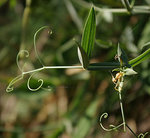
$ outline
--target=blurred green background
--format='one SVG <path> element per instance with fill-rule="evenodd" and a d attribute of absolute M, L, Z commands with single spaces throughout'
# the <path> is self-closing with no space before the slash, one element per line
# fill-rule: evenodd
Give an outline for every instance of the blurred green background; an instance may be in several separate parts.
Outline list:
<path fill-rule="evenodd" d="M 43 88 L 36 92 L 31 92 L 27 87 L 28 74 L 23 80 L 15 84 L 14 90 L 10 93 L 6 93 L 6 88 L 11 80 L 15 77 L 20 74 L 16 64 L 16 57 L 18 52 L 23 49 L 28 50 L 30 54 L 29 58 L 20 60 L 24 63 L 26 60 L 25 71 L 41 67 L 36 57 L 33 45 L 33 37 L 35 32 L 41 27 L 47 25 L 52 29 L 53 34 L 49 35 L 46 29 L 41 31 L 37 38 L 37 48 L 43 63 L 50 66 L 57 65 L 80 65 L 78 59 L 77 52 L 73 38 L 80 42 L 83 28 L 89 9 L 78 0 L 0 0 L 0 138 L 89 138 L 130 138 L 135 137 L 128 131 L 124 134 L 122 127 L 118 131 L 106 132 L 99 126 L 99 118 L 102 113 L 108 112 L 110 117 L 103 122 L 107 128 L 110 124 L 118 124 L 122 122 L 117 92 L 115 92 L 110 72 L 105 70 L 95 71 L 90 71 L 71 69 L 54 69 L 42 71 L 33 76 L 30 86 L 35 89 L 38 85 L 38 79 L 43 79 L 44 83 Z M 150 18 L 149 14 L 130 15 L 113 14 L 106 12 L 96 12 L 97 23 L 96 38 L 94 49 L 90 63 L 109 61 L 115 61 L 115 57 L 118 43 L 125 49 L 130 60 L 144 51 L 147 47 L 142 46 L 150 41 Z M 134 68 L 138 73 L 137 75 L 125 78 L 125 85 L 122 93 L 123 97 L 123 101 L 126 120 L 129 126 L 138 134 L 142 132 L 150 131 L 150 62 L 148 60 Z M 124 8 L 120 0 L 93 0 L 95 6 L 111 8 Z M 135 5 L 146 5 L 150 4 L 149 0 L 138 0 Z M 49 89 L 43 89 L 49 87 Z"/>

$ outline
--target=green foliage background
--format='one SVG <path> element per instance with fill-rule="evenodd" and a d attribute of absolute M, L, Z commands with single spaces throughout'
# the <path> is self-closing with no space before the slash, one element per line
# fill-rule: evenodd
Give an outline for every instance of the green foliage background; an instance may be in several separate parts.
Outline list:
<path fill-rule="evenodd" d="M 19 50 L 24 49 L 28 50 L 30 54 L 29 59 L 22 59 L 22 63 L 26 61 L 25 70 L 29 70 L 40 67 L 40 65 L 35 56 L 33 45 L 33 37 L 35 32 L 42 26 L 48 25 L 52 29 L 53 33 L 50 37 L 45 29 L 40 34 L 37 41 L 37 46 L 42 60 L 45 65 L 79 65 L 77 53 L 73 37 L 80 42 L 83 28 L 89 9 L 78 0 L 20 0 L 2 0 L 0 3 L 0 87 L 0 137 L 9 138 L 38 138 L 42 137 L 47 138 L 73 138 L 85 138 L 83 137 L 92 138 L 96 137 L 105 138 L 113 138 L 134 137 L 129 132 L 123 133 L 121 130 L 116 132 L 106 132 L 102 130 L 99 124 L 99 117 L 104 112 L 109 112 L 110 118 L 103 123 L 107 126 L 111 123 L 118 124 L 121 120 L 120 110 L 118 100 L 118 96 L 115 92 L 110 73 L 106 70 L 94 71 L 87 71 L 71 69 L 55 69 L 43 71 L 35 75 L 31 83 L 31 87 L 36 88 L 38 85 L 38 79 L 42 78 L 44 81 L 44 87 L 50 86 L 51 90 L 40 89 L 38 92 L 31 92 L 26 86 L 28 75 L 22 82 L 16 83 L 13 93 L 6 93 L 6 87 L 11 80 L 20 73 L 16 65 L 16 57 Z M 96 39 L 90 63 L 110 61 L 115 61 L 114 57 L 116 53 L 118 41 L 125 50 L 130 60 L 139 55 L 148 48 L 143 46 L 150 41 L 150 18 L 149 14 L 126 15 L 118 14 L 112 14 L 108 12 L 96 12 L 97 25 L 96 32 Z M 133 69 L 139 73 L 132 77 L 126 77 L 123 93 L 123 99 L 126 121 L 137 134 L 143 132 L 150 131 L 150 62 L 148 60 Z M 111 8 L 122 8 L 123 6 L 119 0 L 94 0 L 93 3 L 97 6 Z M 135 5 L 146 5 L 150 4 L 148 0 L 138 0 Z"/>

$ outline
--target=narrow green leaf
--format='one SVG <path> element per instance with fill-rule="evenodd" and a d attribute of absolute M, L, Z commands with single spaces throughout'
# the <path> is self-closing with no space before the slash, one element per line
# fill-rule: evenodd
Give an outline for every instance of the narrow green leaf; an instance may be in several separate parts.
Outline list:
<path fill-rule="evenodd" d="M 78 123 L 74 132 L 73 133 L 72 138 L 85 138 L 88 133 L 90 129 L 91 128 L 93 127 L 93 123 L 96 119 L 95 116 L 99 102 L 99 99 L 101 98 L 95 98 L 90 104 L 87 108 L 85 112 L 85 115 L 79 119 L 77 123 Z"/>
<path fill-rule="evenodd" d="M 89 64 L 88 68 L 86 69 L 91 70 L 101 70 L 106 69 L 104 70 L 108 69 L 106 70 L 112 70 L 116 68 L 119 68 L 120 66 L 119 62 L 102 62 L 98 63 L 93 63 Z"/>
<path fill-rule="evenodd" d="M 125 52 L 122 48 L 120 48 L 119 44 L 118 47 L 117 53 L 118 59 L 122 67 L 123 63 L 124 64 L 128 67 L 131 67 L 128 62 L 128 58 Z"/>
<path fill-rule="evenodd" d="M 89 70 L 93 70 L 108 69 L 114 69 L 120 67 L 119 62 L 103 62 L 99 63 L 93 63 L 89 64 L 88 69 Z M 122 65 L 128 67 L 130 65 L 129 69 L 130 67 L 134 67 L 139 64 L 145 60 L 149 59 L 150 57 L 150 48 L 143 53 L 137 57 L 129 61 L 128 64 L 125 63 Z"/>
<path fill-rule="evenodd" d="M 97 39 L 96 40 L 96 44 L 100 47 L 105 48 L 109 48 L 113 46 L 114 46 L 112 42 L 109 41 L 109 42 L 103 40 Z"/>
<path fill-rule="evenodd" d="M 150 48 L 143 53 L 137 57 L 129 61 L 129 64 L 133 67 L 139 64 L 145 60 L 148 60 L 146 59 L 150 58 Z"/>
<path fill-rule="evenodd" d="M 117 59 L 118 57 L 119 62 L 121 62 L 121 58 L 122 52 L 120 47 L 118 43 L 117 55 Z"/>
<path fill-rule="evenodd" d="M 75 41 L 77 45 L 78 53 L 78 57 L 80 62 L 84 69 L 86 69 L 87 68 L 89 64 L 89 60 L 87 55 L 84 50 L 80 45 L 79 43 Z"/>
<path fill-rule="evenodd" d="M 78 55 L 81 65 L 82 63 L 83 68 L 87 69 L 86 68 L 88 67 L 89 63 L 88 57 L 85 52 L 82 48 L 83 47 L 78 47 Z"/>
<path fill-rule="evenodd" d="M 130 13 L 132 9 L 130 4 L 128 0 L 121 0 L 125 8 L 126 8 Z"/>
<path fill-rule="evenodd" d="M 87 53 L 88 57 L 90 57 L 94 44 L 96 29 L 96 21 L 94 8 L 93 5 L 90 11 L 84 27 L 82 38 L 81 45 L 85 52 Z"/>
<path fill-rule="evenodd" d="M 116 68 L 112 70 L 112 72 L 117 71 L 118 72 L 122 70 L 120 68 Z"/>

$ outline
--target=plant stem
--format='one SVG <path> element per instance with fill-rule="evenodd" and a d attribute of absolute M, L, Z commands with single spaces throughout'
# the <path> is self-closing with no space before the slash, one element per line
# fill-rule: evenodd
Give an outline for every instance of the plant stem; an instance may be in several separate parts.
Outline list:
<path fill-rule="evenodd" d="M 81 66 L 44 66 L 42 67 L 34 70 L 23 72 L 22 73 L 23 75 L 28 74 L 35 72 L 36 72 L 46 69 L 83 69 L 83 67 Z"/>
<path fill-rule="evenodd" d="M 111 69 L 112 70 L 116 68 L 119 68 L 120 65 L 119 62 L 102 62 L 98 63 L 93 63 L 89 64 L 88 68 L 86 69 L 89 70 L 94 70 L 107 69 Z"/>
<path fill-rule="evenodd" d="M 123 106 L 122 101 L 121 92 L 119 92 L 119 95 L 120 105 L 122 117 L 123 120 L 124 132 L 126 131 L 126 124 L 124 114 Z"/>
<path fill-rule="evenodd" d="M 99 12 L 109 12 L 115 14 L 122 14 L 129 15 L 129 11 L 128 12 L 127 8 L 101 8 L 94 5 L 95 10 Z M 142 7 L 143 6 L 138 6 L 142 9 L 141 10 L 137 9 L 133 7 L 133 9 L 130 5 L 130 9 L 131 7 L 132 11 L 130 11 L 130 13 L 135 14 L 149 14 L 150 12 L 150 10 L 147 9 Z M 82 6 L 83 7 L 90 9 L 92 5 L 93 4 L 80 0 L 74 0 L 72 1 Z"/>
<path fill-rule="evenodd" d="M 128 11 L 130 14 L 132 10 L 132 9 L 128 0 L 121 0 L 123 4 Z"/>
<path fill-rule="evenodd" d="M 125 124 L 127 127 L 136 138 L 138 138 L 138 137 L 130 127 L 126 124 Z"/>
<path fill-rule="evenodd" d="M 22 28 L 21 41 L 20 50 L 26 49 L 25 46 L 25 36 L 27 35 L 26 32 L 27 26 L 29 19 L 29 17 L 31 9 L 30 8 L 32 0 L 26 0 L 26 6 L 23 13 L 22 24 Z"/>
<path fill-rule="evenodd" d="M 94 5 L 94 9 L 99 12 L 108 12 L 115 13 L 119 13 L 122 14 L 120 13 L 127 14 L 128 13 L 127 9 L 123 8 L 114 9 L 108 8 L 101 8 Z M 78 4 L 83 7 L 90 9 L 92 4 L 84 1 L 82 0 L 74 0 L 72 1 Z"/>
<path fill-rule="evenodd" d="M 141 7 L 137 7 L 139 8 L 133 8 L 132 13 L 133 14 L 139 14 L 137 13 L 143 14 L 147 14 L 145 13 L 149 14 L 150 13 L 150 9 L 148 9 L 148 7 L 143 8 Z"/>
<path fill-rule="evenodd" d="M 135 0 L 132 0 L 131 5 L 131 7 L 132 9 L 135 3 Z"/>

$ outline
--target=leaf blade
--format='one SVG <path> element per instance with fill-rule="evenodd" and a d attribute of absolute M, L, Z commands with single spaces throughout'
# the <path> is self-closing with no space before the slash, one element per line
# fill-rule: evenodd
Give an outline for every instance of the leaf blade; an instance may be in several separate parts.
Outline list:
<path fill-rule="evenodd" d="M 117 56 L 121 66 L 124 64 L 128 67 L 130 68 L 131 67 L 128 62 L 128 58 L 125 52 L 119 45 L 118 43 Z"/>
<path fill-rule="evenodd" d="M 84 69 L 88 69 L 87 68 L 89 64 L 89 60 L 87 55 L 85 51 L 84 50 L 76 40 L 75 42 L 77 46 L 78 56 L 80 62 Z"/>
<path fill-rule="evenodd" d="M 87 54 L 88 56 L 89 57 L 90 57 L 92 49 L 93 49 L 95 37 L 96 29 L 96 21 L 94 7 L 92 6 L 87 19 L 84 27 L 82 38 L 81 42 L 81 46 Z"/>
<path fill-rule="evenodd" d="M 145 60 L 148 60 L 146 59 L 150 58 L 150 48 L 143 53 L 137 57 L 129 61 L 129 64 L 133 67 L 139 64 Z"/>

